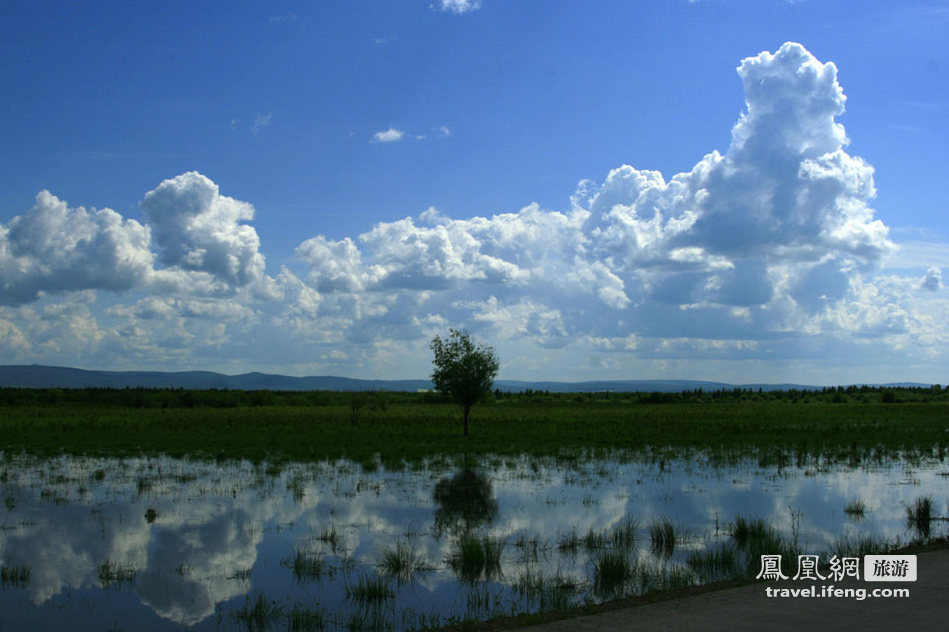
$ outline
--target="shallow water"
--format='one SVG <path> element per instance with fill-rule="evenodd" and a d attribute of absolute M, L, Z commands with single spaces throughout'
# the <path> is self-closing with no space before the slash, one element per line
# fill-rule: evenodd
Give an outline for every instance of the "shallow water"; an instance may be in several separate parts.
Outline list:
<path fill-rule="evenodd" d="M 790 467 L 763 465 L 754 460 L 714 464 L 700 454 L 678 459 L 578 460 L 491 458 L 465 464 L 441 458 L 415 468 L 395 471 L 345 462 L 277 465 L 150 458 L 124 459 L 0 457 L 0 630 L 35 629 L 107 630 L 333 629 L 403 629 L 603 600 L 619 593 L 603 590 L 594 567 L 600 553 L 619 550 L 633 564 L 667 577 L 684 568 L 689 553 L 727 543 L 729 523 L 738 515 L 765 520 L 806 553 L 825 554 L 841 539 L 865 536 L 903 543 L 921 535 L 906 519 L 906 507 L 925 496 L 934 499 L 934 515 L 946 516 L 949 497 L 949 465 L 944 458 L 890 458 L 874 464 L 845 465 L 816 462 Z M 497 566 L 453 563 L 464 533 L 501 547 Z M 415 567 L 397 576 L 381 566 L 386 553 L 399 545 L 414 552 Z M 652 545 L 649 527 L 667 519 L 677 531 L 674 549 L 662 551 Z M 865 505 L 862 518 L 843 511 L 854 499 Z M 636 593 L 645 587 L 634 582 L 622 586 L 623 593 Z M 932 522 L 932 535 L 944 535 L 946 522 Z"/>

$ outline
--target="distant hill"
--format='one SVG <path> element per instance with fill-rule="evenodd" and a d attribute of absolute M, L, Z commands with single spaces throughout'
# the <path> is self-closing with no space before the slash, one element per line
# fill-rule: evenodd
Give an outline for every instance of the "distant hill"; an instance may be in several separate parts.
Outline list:
<path fill-rule="evenodd" d="M 37 365 L 15 366 L 0 366 L 0 386 L 30 388 L 163 388 L 255 390 L 326 390 L 347 391 L 370 390 L 413 391 L 432 388 L 430 380 L 363 380 L 332 376 L 295 377 L 254 372 L 240 375 L 228 375 L 204 371 L 173 372 L 117 371 L 88 370 Z"/>
<path fill-rule="evenodd" d="M 205 371 L 171 372 L 121 371 L 102 371 L 38 365 L 2 365 L 0 369 L 0 387 L 42 388 L 161 388 L 300 391 L 305 390 L 361 391 L 370 390 L 413 391 L 432 389 L 432 383 L 426 379 L 390 380 L 367 380 L 333 376 L 317 376 L 295 377 L 255 372 L 237 375 L 227 375 Z M 737 385 L 711 381 L 667 380 L 594 381 L 576 382 L 497 380 L 494 386 L 503 391 L 517 392 L 528 390 L 558 392 L 676 392 L 699 389 L 710 391 L 740 387 L 765 390 L 818 389 L 822 387 L 796 384 L 751 384 Z M 928 384 L 901 383 L 882 386 L 928 387 Z"/>

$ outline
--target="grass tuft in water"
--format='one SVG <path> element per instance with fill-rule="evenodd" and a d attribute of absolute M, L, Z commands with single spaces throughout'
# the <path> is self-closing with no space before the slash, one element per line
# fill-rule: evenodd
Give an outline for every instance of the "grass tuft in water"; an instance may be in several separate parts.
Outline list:
<path fill-rule="evenodd" d="M 733 540 L 739 549 L 746 549 L 754 543 L 759 541 L 766 537 L 770 529 L 763 520 L 759 519 L 749 520 L 738 514 L 729 529 Z"/>
<path fill-rule="evenodd" d="M 519 574 L 512 587 L 515 592 L 535 604 L 540 611 L 561 610 L 568 608 L 571 604 L 571 600 L 578 594 L 578 586 L 576 582 L 565 577 L 558 571 L 555 575 L 548 576 L 540 569 L 527 568 Z"/>
<path fill-rule="evenodd" d="M 306 607 L 296 602 L 293 607 L 287 612 L 288 632 L 318 632 L 326 629 L 327 619 L 325 610 L 317 607 L 316 609 Z"/>
<path fill-rule="evenodd" d="M 388 547 L 383 550 L 382 559 L 379 566 L 385 574 L 395 577 L 401 582 L 411 581 L 416 571 L 428 570 L 432 567 L 427 564 L 422 554 L 416 550 L 414 546 L 407 541 L 398 541 L 394 547 Z"/>
<path fill-rule="evenodd" d="M 639 525 L 635 520 L 625 519 L 609 530 L 609 539 L 614 546 L 627 549 L 631 548 L 635 543 L 636 539 L 636 535 Z"/>
<path fill-rule="evenodd" d="M 321 577 L 326 570 L 326 565 L 321 554 L 309 552 L 298 549 L 294 557 L 281 559 L 281 564 L 291 570 L 298 582 Z"/>
<path fill-rule="evenodd" d="M 500 540 L 492 540 L 488 538 L 479 538 L 470 534 L 465 534 L 458 539 L 455 549 L 448 559 L 448 564 L 459 576 L 463 580 L 469 582 L 475 582 L 481 579 L 489 579 L 501 577 L 501 556 L 504 543 Z"/>
<path fill-rule="evenodd" d="M 907 525 L 915 529 L 918 534 L 924 538 L 928 538 L 930 535 L 932 517 L 932 511 L 934 503 L 932 497 L 921 497 L 916 499 L 912 505 L 906 508 L 907 520 Z"/>
<path fill-rule="evenodd" d="M 107 588 L 115 584 L 125 582 L 133 582 L 136 574 L 136 569 L 131 566 L 123 566 L 114 561 L 109 557 L 105 562 L 99 565 L 98 573 L 98 577 L 103 588 Z"/>
<path fill-rule="evenodd" d="M 352 632 L 387 632 L 395 629 L 394 623 L 385 613 L 373 608 L 366 610 L 357 610 L 351 613 L 349 618 L 345 626 L 346 630 Z"/>
<path fill-rule="evenodd" d="M 249 596 L 245 597 L 244 605 L 234 613 L 235 618 L 247 627 L 248 630 L 265 630 L 269 628 L 272 623 L 281 617 L 282 611 L 278 603 L 274 600 L 268 600 L 263 593 L 258 593 L 256 597 L 252 600 Z"/>
<path fill-rule="evenodd" d="M 865 555 L 883 554 L 896 547 L 884 538 L 876 538 L 870 535 L 862 536 L 848 536 L 837 539 L 831 547 L 830 554 L 839 558 L 850 557 L 857 557 L 861 558 Z"/>
<path fill-rule="evenodd" d="M 614 597 L 624 593 L 635 573 L 635 567 L 624 551 L 614 549 L 598 551 L 593 558 L 593 579 L 594 591 L 602 597 Z"/>
<path fill-rule="evenodd" d="M 671 557 L 675 549 L 678 538 L 679 539 L 675 525 L 667 518 L 663 518 L 652 523 L 649 528 L 651 545 L 652 552 L 660 557 L 667 558 Z"/>
<path fill-rule="evenodd" d="M 29 583 L 31 578 L 31 568 L 26 565 L 16 565 L 0 567 L 0 586 L 5 587 L 22 587 Z"/>
<path fill-rule="evenodd" d="M 843 511 L 851 518 L 856 519 L 861 519 L 865 516 L 866 506 L 862 500 L 858 499 L 851 499 L 845 507 Z"/>
<path fill-rule="evenodd" d="M 329 544 L 332 552 L 336 553 L 342 543 L 342 537 L 337 531 L 335 525 L 333 525 L 328 529 L 324 529 L 317 538 L 320 541 Z"/>
<path fill-rule="evenodd" d="M 395 596 L 395 592 L 390 587 L 387 580 L 383 577 L 363 575 L 359 578 L 354 585 L 346 586 L 345 590 L 347 598 L 360 605 L 365 605 L 383 602 Z"/>
<path fill-rule="evenodd" d="M 715 548 L 691 552 L 686 559 L 686 565 L 704 582 L 734 579 L 742 576 L 743 569 L 739 563 L 735 548 L 729 545 L 724 545 Z"/>

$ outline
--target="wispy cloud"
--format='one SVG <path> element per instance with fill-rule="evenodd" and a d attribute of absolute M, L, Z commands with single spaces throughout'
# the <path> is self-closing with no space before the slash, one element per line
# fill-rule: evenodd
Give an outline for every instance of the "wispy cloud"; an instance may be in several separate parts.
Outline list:
<path fill-rule="evenodd" d="M 293 13 L 288 13 L 269 17 L 269 22 L 276 24 L 284 24 L 296 22 L 300 20 L 299 16 Z"/>
<path fill-rule="evenodd" d="M 390 127 L 389 129 L 377 132 L 372 137 L 371 142 L 380 143 L 388 143 L 401 141 L 405 136 L 405 131 Z"/>
<path fill-rule="evenodd" d="M 272 113 L 263 114 L 259 113 L 256 114 L 254 122 L 250 128 L 253 133 L 257 133 L 264 128 L 269 126 L 271 122 L 272 118 Z"/>
<path fill-rule="evenodd" d="M 475 11 L 481 8 L 481 0 L 440 0 L 439 7 L 441 11 L 454 13 L 459 15 Z"/>

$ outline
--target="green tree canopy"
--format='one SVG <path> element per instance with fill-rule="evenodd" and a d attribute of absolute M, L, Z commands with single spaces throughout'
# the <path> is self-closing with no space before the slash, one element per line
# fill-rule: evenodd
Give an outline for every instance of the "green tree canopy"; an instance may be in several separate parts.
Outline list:
<path fill-rule="evenodd" d="M 468 422 L 471 407 L 491 392 L 493 381 L 499 369 L 499 361 L 492 346 L 477 346 L 471 339 L 468 332 L 450 329 L 448 338 L 444 341 L 437 335 L 432 341 L 430 346 L 434 354 L 433 363 L 434 367 L 431 379 L 436 389 L 454 400 L 463 410 L 464 435 L 468 436 Z"/>

